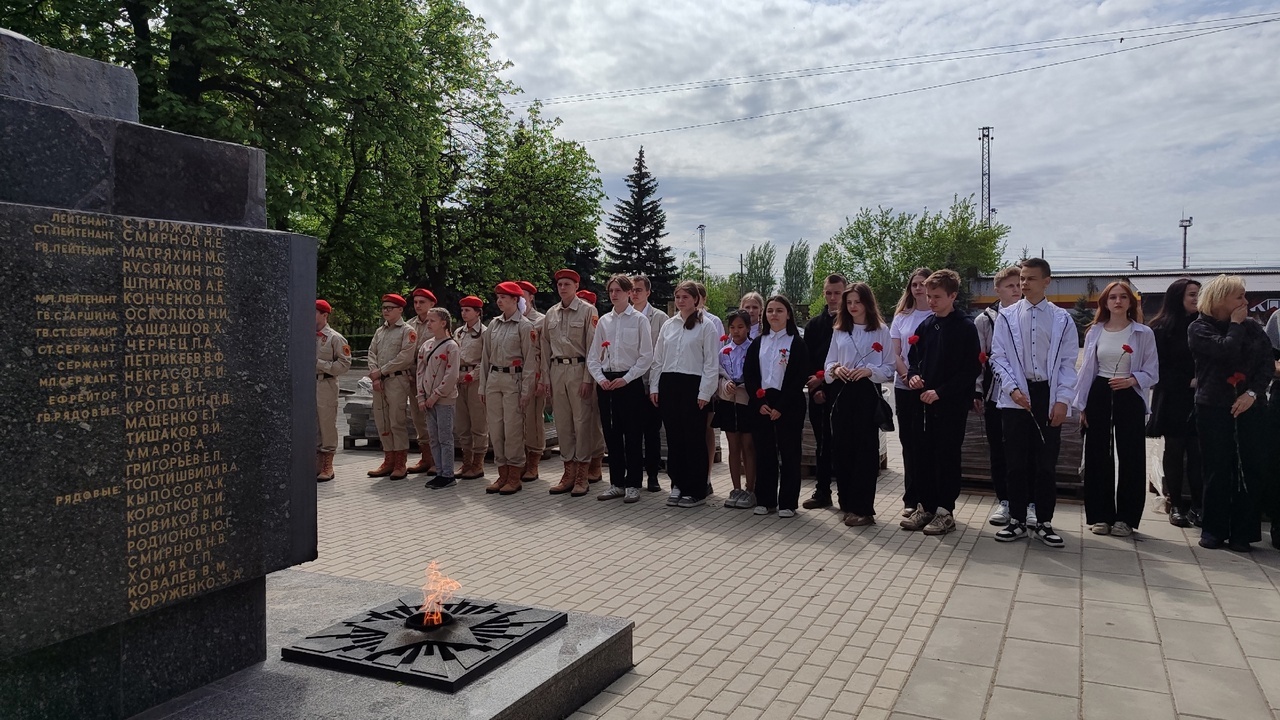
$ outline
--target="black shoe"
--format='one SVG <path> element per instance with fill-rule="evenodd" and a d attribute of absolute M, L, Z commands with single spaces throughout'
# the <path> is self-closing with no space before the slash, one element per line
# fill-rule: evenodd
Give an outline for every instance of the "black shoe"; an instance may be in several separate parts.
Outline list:
<path fill-rule="evenodd" d="M 1011 542 L 1028 537 L 1029 531 L 1025 523 L 1015 519 L 1011 519 L 1008 524 L 994 534 L 994 540 L 1001 542 Z"/>
<path fill-rule="evenodd" d="M 832 499 L 830 494 L 821 494 L 816 492 L 802 503 L 802 507 L 806 509 L 815 509 L 824 508 L 832 506 Z"/>
<path fill-rule="evenodd" d="M 423 486 L 430 489 L 441 489 L 454 486 L 458 483 L 454 477 L 449 477 L 437 476 L 423 484 L 425 485 Z"/>
<path fill-rule="evenodd" d="M 1252 549 L 1249 543 L 1230 541 L 1227 545 L 1228 549 L 1235 552 L 1246 553 L 1250 552 Z"/>
<path fill-rule="evenodd" d="M 1177 527 L 1186 528 L 1191 527 L 1190 521 L 1178 509 L 1173 509 L 1170 515 L 1169 520 L 1170 524 Z"/>
<path fill-rule="evenodd" d="M 1062 537 L 1055 532 L 1050 523 L 1038 523 L 1033 533 L 1034 536 L 1047 546 L 1058 548 L 1064 547 L 1065 543 Z"/>
<path fill-rule="evenodd" d="M 1280 528 L 1277 527 L 1277 520 L 1273 520 L 1270 534 L 1271 538 L 1271 543 L 1274 548 L 1280 549 Z"/>
<path fill-rule="evenodd" d="M 652 476 L 648 478 L 647 487 L 647 491 L 652 492 L 661 492 L 662 490 L 657 478 L 658 477 Z"/>
<path fill-rule="evenodd" d="M 1222 547 L 1223 542 L 1207 532 L 1203 532 L 1198 543 L 1200 547 L 1208 549 L 1218 549 Z"/>
<path fill-rule="evenodd" d="M 1193 509 L 1186 514 L 1186 518 L 1191 525 L 1198 528 L 1202 528 L 1202 517 L 1200 511 Z"/>

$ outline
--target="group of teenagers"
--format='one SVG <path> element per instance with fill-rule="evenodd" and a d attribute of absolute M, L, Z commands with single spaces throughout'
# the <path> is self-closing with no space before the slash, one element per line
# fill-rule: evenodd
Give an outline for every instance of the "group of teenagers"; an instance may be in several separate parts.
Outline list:
<path fill-rule="evenodd" d="M 545 403 L 550 401 L 565 472 L 548 492 L 583 497 L 603 478 L 606 448 L 610 483 L 597 499 L 638 503 L 642 486 L 660 493 L 661 430 L 665 430 L 669 505 L 688 509 L 706 504 L 718 431 L 725 433 L 732 490 L 723 505 L 786 518 L 838 502 L 846 526 L 874 525 L 880 431 L 895 429 L 883 386 L 892 381 L 905 478 L 901 528 L 936 536 L 954 531 L 966 421 L 971 410 L 984 416 L 997 504 L 989 519 L 1002 543 L 1033 537 L 1054 548 L 1065 544 L 1052 525 L 1062 423 L 1075 410 L 1085 434 L 1085 512 L 1092 533 L 1128 536 L 1141 520 L 1146 484 L 1145 438 L 1157 424 L 1165 438 L 1165 483 L 1174 504 L 1170 522 L 1202 527 L 1202 546 L 1244 549 L 1260 539 L 1260 518 L 1270 466 L 1260 441 L 1252 458 L 1243 447 L 1268 429 L 1261 401 L 1279 366 L 1261 325 L 1246 318 L 1243 280 L 1223 275 L 1202 288 L 1189 279 L 1176 281 L 1152 327 L 1143 324 L 1140 301 L 1126 282 L 1113 282 L 1102 291 L 1077 372 L 1080 345 L 1074 319 L 1045 296 L 1052 278 L 1048 262 L 1032 257 L 995 275 L 998 302 L 972 319 L 956 306 L 961 280 L 953 270 L 913 270 L 890 321 L 882 317 L 870 286 L 833 274 L 823 281 L 825 308 L 800 331 L 789 298 L 748 293 L 724 320 L 706 311 L 706 287 L 689 279 L 676 285 L 671 317 L 648 302 L 652 285 L 644 276 L 613 275 L 604 285 L 611 308 L 601 316 L 575 270 L 554 273 L 558 302 L 542 314 L 533 306 L 537 288 L 528 281 L 504 281 L 493 288 L 499 315 L 484 324 L 481 297 L 462 297 L 457 325 L 428 288 L 382 296 L 382 321 L 370 345 L 367 367 L 384 461 L 368 475 L 401 479 L 414 472 L 433 476 L 425 486 L 438 489 L 485 476 L 484 457 L 491 444 L 498 475 L 485 491 L 510 496 L 539 477 Z M 317 300 L 318 475 L 320 481 L 333 479 L 338 376 L 350 368 L 350 348 L 328 324 L 329 303 Z M 801 504 L 801 449 L 805 417 L 814 429 L 817 480 L 813 494 Z M 407 466 L 409 420 L 417 432 L 421 458 Z M 464 461 L 455 474 L 455 441 Z"/>

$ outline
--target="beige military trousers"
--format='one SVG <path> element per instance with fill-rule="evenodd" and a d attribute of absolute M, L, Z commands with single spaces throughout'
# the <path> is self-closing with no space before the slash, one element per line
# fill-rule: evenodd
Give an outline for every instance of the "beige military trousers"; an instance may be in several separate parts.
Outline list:
<path fill-rule="evenodd" d="M 529 380 L 520 377 L 520 373 L 491 372 L 487 377 L 485 402 L 488 429 L 493 448 L 495 464 L 523 466 L 525 461 L 524 434 L 524 416 L 519 406 L 520 391 L 529 392 L 529 388 L 522 385 Z"/>
<path fill-rule="evenodd" d="M 338 441 L 337 416 L 339 393 L 339 382 L 337 377 L 326 377 L 318 374 L 316 383 L 317 429 L 318 451 L 325 452 L 332 452 L 336 451 Z"/>
<path fill-rule="evenodd" d="M 547 400 L 544 394 L 535 393 L 527 405 L 524 414 L 524 436 L 525 448 L 529 452 L 545 453 L 546 439 L 544 424 L 544 413 Z"/>
<path fill-rule="evenodd" d="M 407 403 L 411 393 L 411 374 L 403 374 L 382 378 L 382 391 L 373 391 L 373 414 L 379 433 L 383 451 L 405 451 L 409 448 L 407 431 L 408 413 Z"/>
<path fill-rule="evenodd" d="M 481 401 L 478 382 L 474 381 L 469 383 L 459 381 L 458 388 L 459 393 L 455 411 L 454 424 L 455 443 L 464 454 L 464 461 L 468 452 L 485 453 L 488 448 L 488 432 L 486 406 Z"/>
<path fill-rule="evenodd" d="M 597 411 L 592 412 L 596 402 L 594 389 L 586 399 L 580 396 L 583 374 L 583 363 L 566 364 L 553 362 L 550 366 L 550 382 L 552 393 L 553 412 L 558 438 L 560 452 L 565 461 L 588 462 L 595 455 L 596 435 L 601 433 Z"/>

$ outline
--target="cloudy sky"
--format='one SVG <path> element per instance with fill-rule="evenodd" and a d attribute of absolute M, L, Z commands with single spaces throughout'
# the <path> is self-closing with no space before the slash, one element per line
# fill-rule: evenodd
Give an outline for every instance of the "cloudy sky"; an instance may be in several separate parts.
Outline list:
<path fill-rule="evenodd" d="M 585 142 L 599 166 L 610 199 L 625 195 L 624 179 L 641 144 L 664 199 L 670 241 L 680 256 L 697 247 L 697 225 L 706 224 L 708 265 L 727 274 L 753 242 L 773 241 L 782 256 L 790 243 L 803 238 L 816 248 L 862 206 L 912 211 L 947 208 L 953 197 L 980 193 L 980 126 L 992 126 L 992 203 L 999 221 L 1011 225 L 1010 256 L 1027 246 L 1063 269 L 1120 269 L 1136 254 L 1144 270 L 1181 266 L 1180 217 L 1195 217 L 1189 236 L 1191 266 L 1280 264 L 1280 21 L 1209 32 L 1280 17 L 1275 2 L 1116 0 L 1015 0 L 826 2 L 727 0 L 624 2 L 593 0 L 467 0 L 498 36 L 494 53 L 515 63 L 507 76 L 525 91 L 512 104 L 543 98 L 547 114 L 563 118 L 562 136 Z M 763 118 L 668 132 L 659 131 L 768 114 Z M 674 85 L 668 92 L 617 92 Z M 778 114 L 838 102 L 834 107 Z"/>

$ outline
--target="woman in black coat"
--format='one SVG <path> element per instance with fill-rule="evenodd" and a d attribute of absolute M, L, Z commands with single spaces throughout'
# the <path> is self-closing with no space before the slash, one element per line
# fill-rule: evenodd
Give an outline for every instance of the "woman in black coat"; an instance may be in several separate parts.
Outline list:
<path fill-rule="evenodd" d="M 760 416 L 752 426 L 756 457 L 756 515 L 766 515 L 777 510 L 779 517 L 793 518 L 799 505 L 801 441 L 807 405 L 804 390 L 809 364 L 806 346 L 797 329 L 791 304 L 784 296 L 778 295 L 767 300 L 761 332 L 748 350 L 744 365 L 744 381 L 750 400 L 750 411 Z"/>
<path fill-rule="evenodd" d="M 1155 336 L 1161 379 L 1153 388 L 1148 435 L 1164 437 L 1162 465 L 1163 473 L 1163 491 L 1170 504 L 1170 524 L 1181 527 L 1199 526 L 1203 492 L 1200 449 L 1192 419 L 1195 401 L 1195 363 L 1188 344 L 1188 327 L 1199 316 L 1196 307 L 1201 283 L 1187 277 L 1173 282 L 1166 291 L 1161 309 L 1150 324 Z"/>

